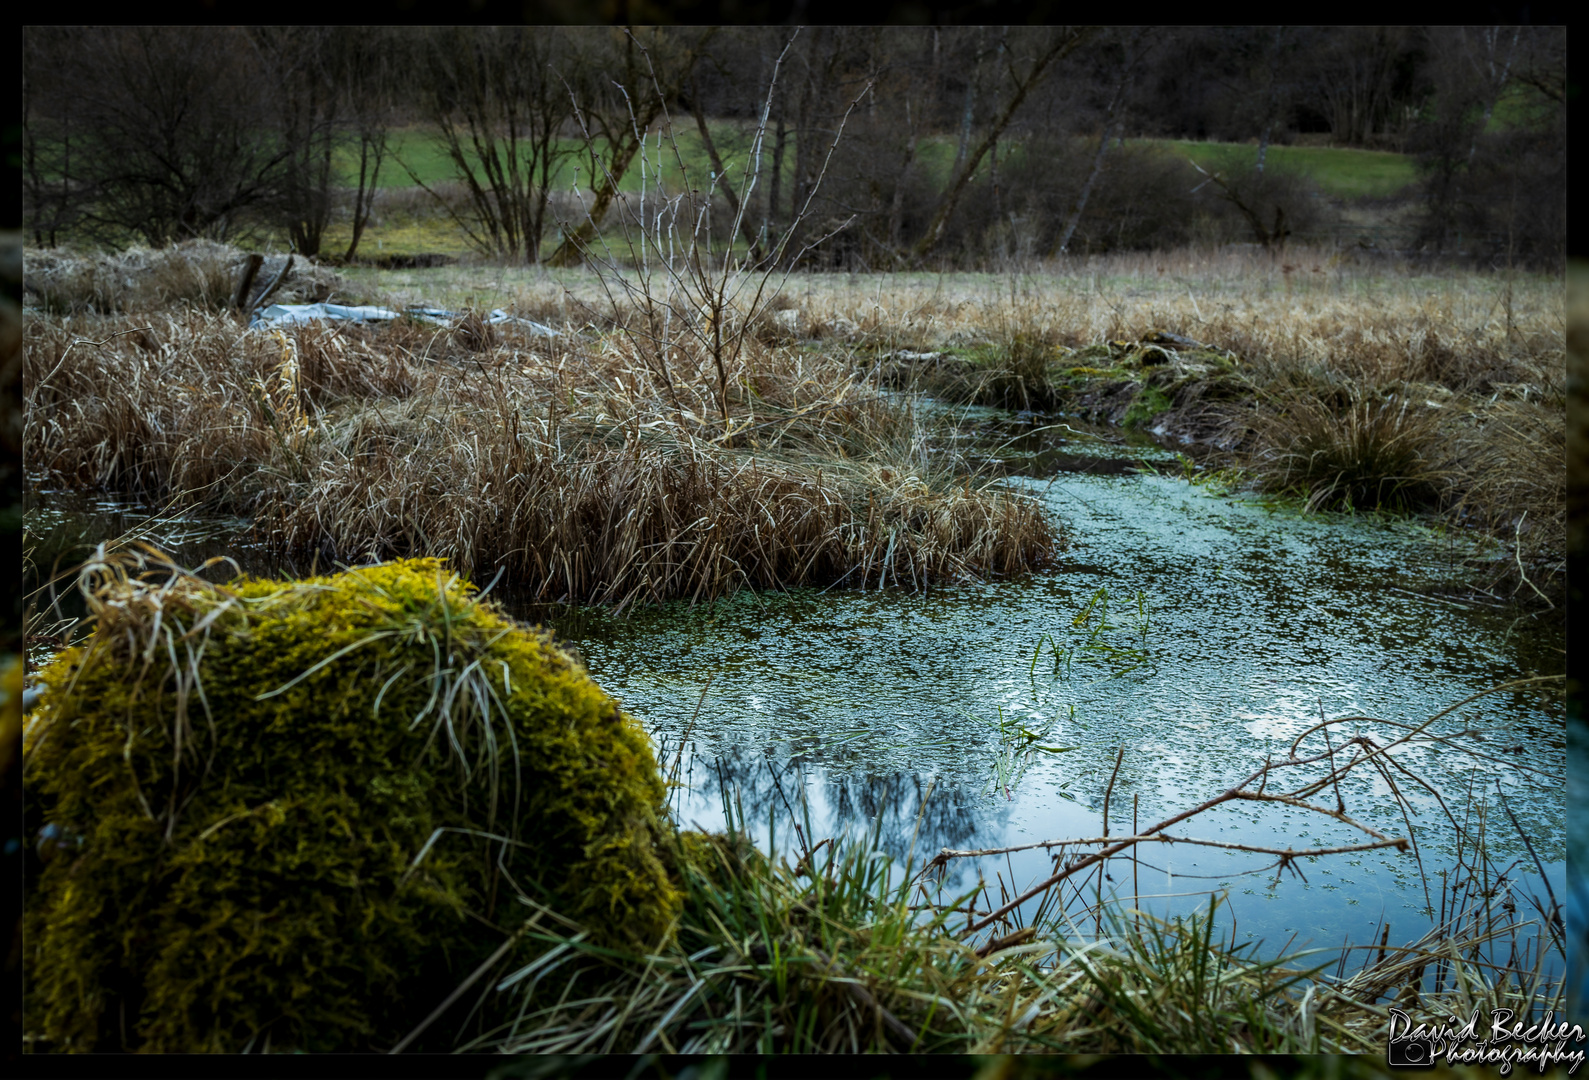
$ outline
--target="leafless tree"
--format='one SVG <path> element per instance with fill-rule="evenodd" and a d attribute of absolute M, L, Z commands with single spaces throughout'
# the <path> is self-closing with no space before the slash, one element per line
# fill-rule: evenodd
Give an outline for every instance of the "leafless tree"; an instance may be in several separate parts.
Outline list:
<path fill-rule="evenodd" d="M 957 168 L 953 170 L 923 235 L 917 242 L 913 254 L 919 260 L 930 254 L 942 239 L 945 228 L 971 178 L 1027 97 L 1054 64 L 1069 55 L 1095 35 L 1096 27 L 1068 27 L 1049 30 L 1042 39 L 1034 40 L 1030 48 L 1013 47 L 1005 50 L 997 57 L 1006 79 L 998 107 L 980 140 Z"/>
<path fill-rule="evenodd" d="M 1557 93 L 1565 81 L 1565 28 L 1556 27 L 1431 27 L 1427 33 L 1427 72 L 1431 93 L 1411 142 L 1422 172 L 1423 216 L 1421 239 L 1436 250 L 1466 251 L 1502 262 L 1528 262 L 1558 265 L 1564 253 L 1566 187 L 1564 94 Z M 1501 101 L 1509 103 L 1505 122 L 1494 122 Z"/>
<path fill-rule="evenodd" d="M 202 235 L 225 236 L 240 227 L 244 213 L 264 206 L 280 186 L 289 155 L 274 132 L 271 81 L 265 64 L 247 33 L 235 27 L 96 27 L 73 37 L 73 48 L 52 58 L 61 68 L 58 84 L 68 100 L 57 105 L 70 116 L 74 169 L 92 181 L 92 203 L 83 209 L 82 222 L 93 234 L 109 240 L 132 235 L 156 245 Z"/>
<path fill-rule="evenodd" d="M 275 199 L 280 220 L 286 226 L 292 250 L 306 256 L 317 256 L 331 219 L 337 176 L 334 157 L 346 101 L 337 80 L 336 36 L 345 31 L 323 26 L 255 27 L 251 35 L 271 74 L 277 110 L 274 120 L 286 157 Z"/>
<path fill-rule="evenodd" d="M 340 41 L 339 83 L 346 100 L 349 128 L 347 144 L 359 163 L 351 198 L 351 238 L 343 259 L 353 259 L 372 214 L 381 170 L 390 151 L 390 135 L 395 119 L 400 84 L 395 59 L 399 53 L 396 35 L 390 30 L 371 28 L 367 33 L 344 29 Z"/>
<path fill-rule="evenodd" d="M 1050 255 L 1067 251 L 1101 172 L 1111 140 L 1118 140 L 1127 118 L 1127 100 L 1130 87 L 1146 54 L 1155 46 L 1155 27 L 1136 27 L 1123 32 L 1118 43 L 1121 55 L 1116 63 L 1112 91 L 1103 115 L 1098 144 L 1090 171 Z"/>
<path fill-rule="evenodd" d="M 467 215 L 448 209 L 476 246 L 486 253 L 533 262 L 539 259 L 553 178 L 564 155 L 558 136 L 570 109 L 559 68 L 561 36 L 521 27 L 460 27 L 427 32 L 418 46 L 416 61 L 424 88 L 422 113 L 438 130 L 448 156 L 470 199 Z M 414 181 L 426 187 L 411 167 L 405 165 Z"/>
<path fill-rule="evenodd" d="M 620 28 L 572 36 L 577 48 L 571 59 L 575 77 L 565 83 L 583 146 L 583 175 L 594 191 L 589 205 L 546 261 L 556 266 L 581 262 L 618 192 L 620 183 L 654 123 L 661 116 L 667 101 L 675 101 L 691 77 L 702 49 L 711 39 L 716 29 L 667 31 L 657 28 Z"/>
<path fill-rule="evenodd" d="M 1311 52 L 1312 98 L 1328 118 L 1335 143 L 1360 147 L 1381 147 L 1396 137 L 1406 121 L 1405 111 L 1397 106 L 1407 90 L 1406 81 L 1416 65 L 1417 30 L 1411 26 L 1339 27 L 1334 33 L 1315 35 Z"/>

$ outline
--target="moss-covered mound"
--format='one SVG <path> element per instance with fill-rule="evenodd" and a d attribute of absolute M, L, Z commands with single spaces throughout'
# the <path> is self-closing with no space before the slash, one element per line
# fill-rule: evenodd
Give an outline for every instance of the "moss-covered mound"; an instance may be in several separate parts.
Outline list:
<path fill-rule="evenodd" d="M 515 889 L 584 926 L 598 944 L 647 948 L 668 934 L 681 900 L 658 857 L 665 792 L 646 736 L 549 637 L 504 618 L 434 560 L 410 560 L 296 582 L 244 579 L 221 588 L 182 574 L 133 578 L 126 564 L 102 564 L 85 589 L 98 620 L 93 637 L 42 673 L 48 689 L 29 730 L 25 770 L 27 835 L 53 838 L 26 891 L 27 1025 L 42 1049 L 200 1051 L 387 1049 L 409 1033 L 537 908 L 515 900 Z"/>

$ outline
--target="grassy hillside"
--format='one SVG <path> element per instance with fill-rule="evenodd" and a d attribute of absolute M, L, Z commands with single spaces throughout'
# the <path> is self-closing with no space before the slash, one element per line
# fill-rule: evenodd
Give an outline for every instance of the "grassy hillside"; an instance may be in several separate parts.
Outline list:
<path fill-rule="evenodd" d="M 1346 200 L 1365 198 L 1386 198 L 1398 195 L 1417 178 L 1415 162 L 1407 155 L 1350 148 L 1271 145 L 1266 161 L 1276 167 L 1296 170 L 1310 177 L 1325 196 Z M 1249 166 L 1256 160 L 1257 145 L 1167 140 L 1153 140 L 1209 169 Z"/>
<path fill-rule="evenodd" d="M 1326 196 L 1343 199 L 1392 197 L 1417 178 L 1413 160 L 1404 154 L 1346 148 L 1273 145 L 1267 160 L 1277 167 L 1296 169 L 1311 177 Z M 457 179 L 439 132 L 413 127 L 399 133 L 394 142 L 395 161 L 383 167 L 380 186 L 391 189 L 414 186 L 408 168 L 426 184 L 446 183 Z M 678 154 L 664 141 L 660 154 L 654 141 L 647 148 L 647 165 L 660 163 L 665 184 L 673 188 L 681 185 L 680 159 L 693 176 L 708 176 L 711 165 L 695 129 L 682 124 L 677 138 Z M 1255 159 L 1256 145 L 1165 139 L 1133 139 L 1131 143 L 1156 145 L 1209 169 L 1250 165 Z M 951 135 L 926 139 L 918 149 L 917 164 L 941 180 L 946 178 L 953 162 L 956 146 Z M 751 129 L 720 122 L 713 136 L 731 173 L 748 157 Z M 559 186 L 572 184 L 575 164 L 584 165 L 578 140 L 562 140 L 561 149 L 571 155 L 562 161 L 558 178 Z M 638 191 L 642 182 L 637 164 L 623 177 L 622 190 Z M 356 178 L 356 161 L 349 157 L 343 163 L 345 182 L 351 185 Z M 795 145 L 792 135 L 785 146 L 785 166 L 793 165 Z M 1078 139 L 1077 153 L 1090 154 L 1094 145 L 1091 139 Z M 763 150 L 763 170 L 771 170 L 771 138 Z M 1009 146 L 1001 152 L 1012 156 L 1020 154 L 1019 146 Z"/>

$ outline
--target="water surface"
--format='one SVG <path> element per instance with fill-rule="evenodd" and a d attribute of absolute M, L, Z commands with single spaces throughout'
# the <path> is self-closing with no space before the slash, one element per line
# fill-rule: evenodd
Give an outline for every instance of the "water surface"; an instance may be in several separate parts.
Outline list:
<path fill-rule="evenodd" d="M 681 821 L 723 828 L 725 788 L 764 843 L 793 851 L 824 836 L 878 829 L 883 848 L 898 857 L 964 849 L 1100 836 L 1104 794 L 1122 749 L 1110 801 L 1109 831 L 1117 836 L 1203 802 L 1240 781 L 1323 718 L 1358 716 L 1416 724 L 1470 695 L 1513 679 L 1562 670 L 1561 628 L 1460 594 L 1464 558 L 1484 556 L 1469 540 L 1394 519 L 1307 516 L 1187 482 L 1170 454 L 1060 431 L 1005 449 L 1017 485 L 1067 526 L 1072 541 L 1057 569 L 1028 578 L 917 592 L 799 591 L 637 611 L 621 618 L 583 608 L 552 620 L 582 651 L 593 675 L 651 730 L 684 783 L 674 798 Z M 1419 853 L 1372 852 L 1299 859 L 1296 872 L 1244 874 L 1274 859 L 1182 845 L 1144 848 L 1141 864 L 1111 868 L 1114 885 L 1155 911 L 1184 911 L 1225 890 L 1243 936 L 1331 945 L 1364 940 L 1388 920 L 1397 941 L 1416 939 L 1440 907 L 1440 875 L 1457 857 L 1452 831 L 1416 780 L 1391 772 L 1413 809 L 1405 815 L 1385 778 L 1364 770 L 1339 787 L 1349 815 L 1389 836 L 1415 838 Z M 1530 688 L 1486 696 L 1431 727 L 1491 756 L 1479 761 L 1447 747 L 1402 750 L 1398 759 L 1440 792 L 1472 831 L 1484 814 L 1489 856 L 1521 888 L 1543 894 L 1529 856 L 1496 798 L 1499 787 L 1559 892 L 1563 862 L 1563 712 L 1555 695 Z M 1371 840 L 1346 825 L 1300 809 L 1244 803 L 1222 807 L 1174 830 L 1179 835 L 1298 850 Z M 951 862 L 945 889 L 1024 887 L 1052 871 L 1050 851 Z M 1399 732 L 1366 722 L 1332 728 L 1334 743 L 1358 733 L 1384 744 Z"/>

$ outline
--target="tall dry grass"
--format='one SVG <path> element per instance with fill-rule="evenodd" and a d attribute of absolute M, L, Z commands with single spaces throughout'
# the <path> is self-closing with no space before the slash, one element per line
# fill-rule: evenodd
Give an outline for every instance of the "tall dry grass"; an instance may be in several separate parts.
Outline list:
<path fill-rule="evenodd" d="M 75 253 L 70 251 L 29 249 L 24 256 L 24 287 L 29 303 L 52 315 L 156 311 L 179 304 L 220 310 L 231 301 L 246 254 L 238 248 L 209 240 L 192 240 L 161 249 L 134 247 L 118 253 Z M 274 297 L 277 303 L 321 302 L 336 294 L 347 296 L 347 285 L 333 272 L 298 258 L 291 275 Z"/>
<path fill-rule="evenodd" d="M 1315 507 L 1367 509 L 1383 504 L 1442 509 L 1454 523 L 1479 528 L 1509 549 L 1511 558 L 1494 561 L 1488 587 L 1522 599 L 1559 604 L 1565 577 L 1565 288 L 1561 279 L 1546 275 L 1436 268 L 1337 251 L 1294 249 L 1279 258 L 1242 250 L 1186 250 L 1082 258 L 1002 275 L 930 274 L 809 276 L 790 283 L 790 315 L 809 338 L 848 345 L 865 358 L 898 350 L 954 350 L 971 357 L 1022 339 L 1078 348 L 1166 331 L 1230 351 L 1240 360 L 1235 371 L 1189 376 L 1157 374 L 1174 408 L 1158 425 L 1235 453 L 1261 487 L 1297 491 Z M 1013 348 L 1011 362 L 960 380 L 980 394 L 1004 381 L 1023 390 L 1031 379 Z M 1101 383 L 1087 390 L 1111 412 L 1125 412 L 1131 386 L 1113 394 Z M 1070 368 L 1061 359 L 1049 364 L 1050 386 L 1058 386 Z M 1073 408 L 1075 397 L 1058 387 L 1059 408 Z"/>
<path fill-rule="evenodd" d="M 467 574 L 500 566 L 533 599 L 617 604 L 806 584 L 915 585 L 1025 569 L 1044 563 L 1061 539 L 1033 501 L 970 477 L 927 447 L 927 434 L 909 407 L 880 397 L 841 360 L 750 342 L 728 373 L 727 426 L 715 366 L 703 353 L 676 349 L 664 374 L 622 333 L 523 339 L 484 324 L 308 327 L 286 332 L 244 331 L 235 316 L 189 311 L 127 318 L 33 319 L 27 327 L 27 459 L 31 470 L 67 484 L 205 504 L 254 517 L 257 531 L 282 551 L 348 562 L 421 554 L 445 555 Z"/>

